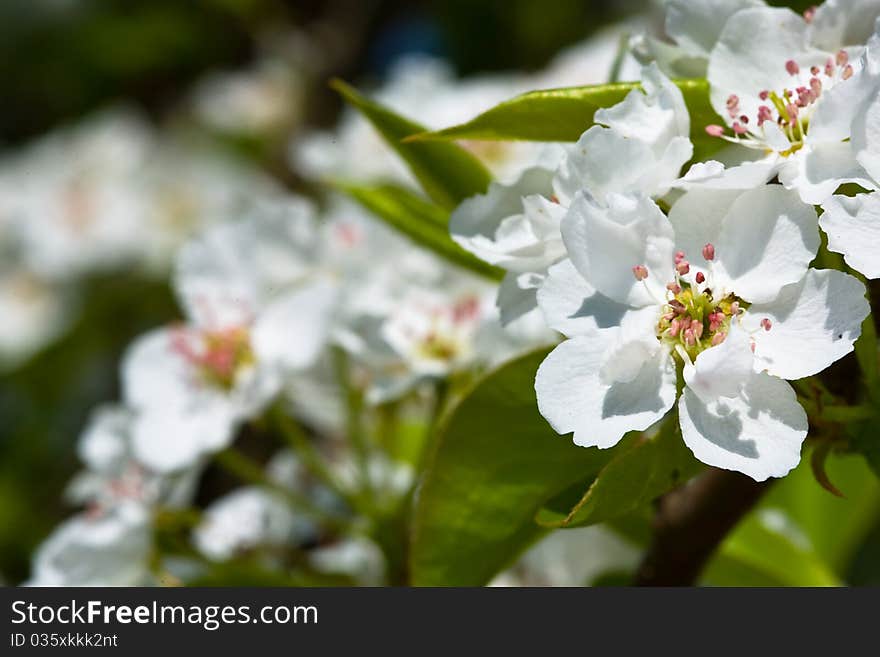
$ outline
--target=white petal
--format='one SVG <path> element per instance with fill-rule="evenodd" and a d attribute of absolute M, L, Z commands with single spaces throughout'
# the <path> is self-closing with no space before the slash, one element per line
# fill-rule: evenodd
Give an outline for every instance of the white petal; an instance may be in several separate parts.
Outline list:
<path fill-rule="evenodd" d="M 589 285 L 576 269 L 570 260 L 566 259 L 551 267 L 542 286 L 537 292 L 537 302 L 543 313 L 547 325 L 569 337 L 588 333 L 597 330 L 616 330 L 631 307 L 613 301 L 602 295 Z"/>
<path fill-rule="evenodd" d="M 234 423 L 228 408 L 216 405 L 211 408 L 203 408 L 201 412 L 177 412 L 171 409 L 164 412 L 158 410 L 141 414 L 133 423 L 132 438 L 133 453 L 136 459 L 149 469 L 162 473 L 170 472 L 192 467 L 206 454 L 226 447 L 232 442 Z"/>
<path fill-rule="evenodd" d="M 822 203 L 830 197 L 842 183 L 853 182 L 870 189 L 872 184 L 863 168 L 856 160 L 850 142 L 825 142 L 815 143 L 811 141 L 800 150 L 785 161 L 779 170 L 779 180 L 788 189 L 796 189 L 803 202 L 814 205 Z"/>
<path fill-rule="evenodd" d="M 727 117 L 726 101 L 732 93 L 739 97 L 741 113 L 755 120 L 759 105 L 765 103 L 758 98 L 761 91 L 768 90 L 779 93 L 792 83 L 792 78 L 786 70 L 785 63 L 793 58 L 804 70 L 813 65 L 823 66 L 828 54 L 808 46 L 806 23 L 803 18 L 787 8 L 758 7 L 740 11 L 732 15 L 725 25 L 710 57 L 708 75 L 711 86 L 710 96 L 713 107 L 720 116 Z"/>
<path fill-rule="evenodd" d="M 768 185 L 745 192 L 734 201 L 725 219 L 716 244 L 716 274 L 722 277 L 728 289 L 749 302 L 766 302 L 774 299 L 783 286 L 801 279 L 818 249 L 819 239 L 815 210 L 800 201 L 796 193 L 784 189 L 778 185 Z"/>
<path fill-rule="evenodd" d="M 610 193 L 640 192 L 650 196 L 658 196 L 666 193 L 679 175 L 681 168 L 694 152 L 688 137 L 675 137 L 656 153 L 647 142 L 626 137 L 612 129 L 594 125 L 583 134 L 576 144 L 568 147 L 566 155 L 557 172 L 553 184 L 554 190 L 563 204 L 570 203 L 578 192 L 585 190 L 602 203 Z"/>
<path fill-rule="evenodd" d="M 656 304 L 665 297 L 665 285 L 673 279 L 673 229 L 667 218 L 651 199 L 638 196 L 611 195 L 606 206 L 601 205 L 581 194 L 573 202 L 562 223 L 563 238 L 572 262 L 585 279 L 600 293 L 617 302 L 639 307 Z M 648 278 L 637 282 L 631 269 L 637 265 L 645 266 L 648 270 Z"/>
<path fill-rule="evenodd" d="M 880 194 L 859 194 L 855 197 L 833 196 L 823 206 L 824 212 L 819 219 L 819 225 L 828 237 L 828 249 L 838 253 L 842 253 L 847 264 L 871 279 L 880 278 L 880 205 Z"/>
<path fill-rule="evenodd" d="M 534 167 L 526 170 L 513 185 L 503 185 L 493 181 L 486 193 L 466 199 L 452 214 L 449 224 L 452 238 L 462 247 L 485 261 L 511 270 L 526 271 L 543 269 L 560 256 L 561 246 L 558 231 L 558 224 L 564 211 L 558 204 L 551 203 L 547 198 L 552 192 L 552 173 L 544 168 Z"/>
<path fill-rule="evenodd" d="M 90 417 L 88 426 L 79 439 L 77 453 L 81 460 L 87 465 L 90 470 L 101 471 L 111 470 L 120 466 L 126 460 L 128 453 L 129 432 L 132 418 L 131 413 L 125 408 L 117 406 L 104 406 L 95 410 Z"/>
<path fill-rule="evenodd" d="M 670 209 L 668 218 L 675 231 L 675 247 L 684 253 L 690 264 L 691 268 L 689 279 L 701 271 L 708 276 L 707 262 L 702 257 L 703 247 L 708 243 L 717 245 L 723 222 L 734 202 L 742 192 L 728 190 L 696 189 L 686 193 L 679 198 Z"/>
<path fill-rule="evenodd" d="M 871 36 L 876 18 L 880 15 L 880 4 L 875 0 L 826 0 L 817 9 L 809 28 L 811 40 L 814 45 L 827 51 L 834 52 L 846 46 L 862 44 Z"/>
<path fill-rule="evenodd" d="M 852 130 L 852 146 L 856 154 L 857 160 L 874 181 L 880 181 L 880 99 L 875 96 L 873 100 L 867 103 L 854 122 Z"/>
<path fill-rule="evenodd" d="M 181 356 L 173 350 L 173 335 L 175 329 L 165 328 L 154 330 L 136 339 L 128 349 L 121 365 L 122 386 L 126 403 L 133 408 L 178 408 L 186 405 L 188 400 L 194 393 L 196 374 Z"/>
<path fill-rule="evenodd" d="M 806 414 L 797 401 L 794 391 L 787 382 L 764 373 L 753 373 L 740 396 L 723 398 L 707 403 L 687 387 L 678 403 L 683 440 L 699 460 L 711 466 L 741 472 L 758 481 L 785 475 L 799 463 L 801 445 L 807 433 L 808 423 Z"/>
<path fill-rule="evenodd" d="M 870 311 L 863 284 L 854 277 L 835 270 L 818 270 L 810 269 L 802 281 L 784 287 L 777 298 L 768 304 L 755 304 L 748 311 L 745 320 L 752 330 L 755 344 L 755 365 L 758 370 L 765 369 L 772 375 L 791 380 L 802 378 L 818 373 L 853 350 L 853 344 L 861 332 L 861 324 Z M 771 328 L 767 332 L 759 324 L 765 317 L 771 321 Z"/>
<path fill-rule="evenodd" d="M 690 167 L 685 175 L 675 182 L 674 186 L 686 190 L 698 189 L 741 190 L 750 189 L 764 184 L 775 176 L 778 168 L 779 158 L 775 153 L 762 160 L 752 161 L 729 167 L 725 167 L 722 163 L 713 160 L 703 163 L 696 163 Z"/>
<path fill-rule="evenodd" d="M 598 334 L 592 336 L 580 336 L 564 342 L 555 348 L 540 366 L 535 381 L 539 410 L 558 433 L 574 432 L 574 443 L 581 446 L 606 448 L 615 445 L 627 431 L 645 429 L 664 416 L 675 401 L 675 369 L 668 354 L 658 351 L 654 358 L 644 364 L 638 376 L 629 382 L 606 385 L 599 378 L 598 371 L 605 361 L 609 340 Z"/>
<path fill-rule="evenodd" d="M 743 329 L 731 323 L 731 329 L 725 340 L 719 345 L 706 349 L 698 355 L 693 365 L 686 364 L 684 370 L 684 379 L 689 389 L 707 403 L 723 397 L 736 397 L 751 376 L 754 358 L 750 348 L 749 336 Z"/>
<path fill-rule="evenodd" d="M 503 279 L 499 287 L 496 302 L 502 325 L 506 326 L 536 309 L 538 304 L 536 294 L 541 283 L 544 279 L 544 275 L 534 274 L 518 274 L 514 272 L 508 272 Z"/>
<path fill-rule="evenodd" d="M 763 6 L 762 0 L 669 0 L 666 5 L 666 33 L 680 46 L 693 53 L 708 57 L 730 15 L 744 8 Z"/>
<path fill-rule="evenodd" d="M 661 73 L 656 63 L 643 67 L 641 76 L 643 89 L 634 89 L 628 93 L 624 100 L 612 107 L 599 109 L 595 112 L 594 121 L 607 126 L 623 137 L 644 142 L 659 155 L 674 137 L 688 137 L 690 130 L 689 114 L 680 89 Z"/>
<path fill-rule="evenodd" d="M 337 286 L 328 279 L 320 278 L 270 303 L 257 319 L 252 336 L 253 349 L 260 365 L 275 365 L 292 370 L 304 369 L 315 362 L 329 335 L 331 319 L 338 295 Z"/>

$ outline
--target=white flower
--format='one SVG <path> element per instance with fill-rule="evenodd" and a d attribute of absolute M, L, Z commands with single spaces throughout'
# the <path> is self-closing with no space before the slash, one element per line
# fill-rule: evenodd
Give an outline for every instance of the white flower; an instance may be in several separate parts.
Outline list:
<path fill-rule="evenodd" d="M 176 285 L 190 322 L 184 325 L 156 330 L 139 339 L 130 349 L 122 366 L 126 403 L 137 412 L 133 440 L 137 457 L 153 469 L 168 471 L 191 465 L 205 454 L 228 446 L 239 424 L 260 411 L 280 391 L 286 376 L 314 364 L 328 338 L 336 295 L 336 283 L 314 270 L 308 259 L 316 227 L 307 208 L 296 204 L 262 212 L 249 220 L 217 227 L 186 247 L 180 254 Z"/>
<path fill-rule="evenodd" d="M 603 201 L 606 195 L 619 192 L 641 192 L 651 196 L 664 196 L 678 178 L 681 167 L 693 154 L 689 136 L 690 121 L 681 91 L 652 64 L 642 70 L 642 90 L 633 90 L 618 105 L 595 112 L 596 125 L 587 130 L 576 144 L 567 147 L 554 175 L 547 166 L 531 167 L 512 185 L 492 183 L 487 193 L 465 200 L 450 217 L 450 229 L 453 239 L 461 246 L 482 259 L 509 271 L 499 291 L 498 303 L 503 323 L 507 324 L 537 308 L 535 295 L 549 267 L 565 256 L 558 225 L 572 198 L 582 189 L 587 189 L 594 198 Z"/>
<path fill-rule="evenodd" d="M 631 195 L 611 197 L 605 206 L 584 195 L 576 199 L 563 222 L 563 234 L 571 261 L 554 266 L 539 299 L 549 323 L 573 338 L 556 347 L 540 368 L 535 382 L 540 410 L 559 433 L 573 432 L 576 445 L 611 447 L 629 430 L 644 430 L 662 418 L 676 400 L 676 367 L 682 367 L 685 388 L 678 405 L 684 441 L 701 461 L 720 468 L 738 470 L 757 480 L 783 475 L 797 464 L 808 421 L 786 380 L 813 375 L 851 351 L 869 310 L 861 282 L 841 272 L 807 268 L 820 245 L 814 211 L 780 186 L 765 186 L 744 192 L 691 191 L 676 202 L 667 218 L 649 198 Z"/>
<path fill-rule="evenodd" d="M 211 503 L 205 510 L 202 520 L 194 531 L 193 539 L 198 550 L 211 559 L 220 561 L 229 559 L 241 552 L 260 548 L 285 547 L 297 544 L 314 530 L 312 524 L 296 516 L 279 494 L 256 487 L 245 487 L 236 490 Z"/>
<path fill-rule="evenodd" d="M 702 179 L 710 187 L 744 187 L 760 184 L 776 176 L 787 189 L 796 189 L 804 202 L 814 204 L 824 202 L 842 183 L 853 182 L 869 188 L 874 185 L 857 159 L 852 140 L 852 119 L 859 106 L 864 84 L 859 75 L 861 46 L 840 43 L 836 52 L 820 49 L 815 44 L 829 45 L 833 39 L 824 27 L 832 24 L 830 9 L 816 15 L 827 17 L 813 25 L 789 9 L 761 7 L 738 11 L 727 21 L 711 53 L 708 70 L 712 105 L 727 123 L 733 135 L 726 134 L 723 126 L 707 126 L 710 134 L 756 150 L 762 157 L 745 165 L 725 171 L 719 163 L 700 165 L 700 176 L 691 171 L 684 181 Z M 842 30 L 841 36 L 849 36 L 852 30 Z M 871 11 L 880 14 L 880 7 L 874 6 Z"/>
<path fill-rule="evenodd" d="M 329 574 L 341 574 L 351 576 L 357 585 L 366 586 L 377 586 L 383 584 L 386 568 L 385 558 L 380 548 L 373 542 L 365 538 L 358 537 L 343 539 L 335 543 L 317 548 L 310 551 L 308 557 L 309 565 L 317 571 Z"/>
<path fill-rule="evenodd" d="M 148 584 L 151 580 L 147 562 L 152 544 L 152 534 L 148 515 L 140 505 L 126 503 L 101 514 L 80 513 L 61 524 L 38 549 L 34 558 L 31 578 L 26 584 L 33 586 L 135 586 Z"/>

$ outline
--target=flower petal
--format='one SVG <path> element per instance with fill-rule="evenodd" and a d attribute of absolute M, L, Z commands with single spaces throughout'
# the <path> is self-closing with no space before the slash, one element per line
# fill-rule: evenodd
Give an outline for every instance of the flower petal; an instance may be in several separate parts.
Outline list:
<path fill-rule="evenodd" d="M 686 388 L 678 404 L 683 440 L 699 460 L 714 467 L 741 472 L 758 481 L 785 475 L 799 463 L 802 443 L 807 434 L 808 424 L 806 413 L 798 403 L 794 391 L 787 382 L 764 373 L 752 373 L 741 394 L 736 397 L 726 397 L 707 402 L 703 400 L 690 388 Z"/>
<path fill-rule="evenodd" d="M 558 433 L 574 432 L 573 440 L 578 446 L 607 448 L 616 444 L 627 431 L 645 429 L 663 417 L 675 401 L 675 368 L 667 354 L 659 350 L 652 359 L 644 363 L 638 375 L 632 381 L 607 385 L 601 381 L 598 373 L 606 358 L 606 352 L 613 338 L 600 333 L 592 336 L 580 336 L 564 342 L 555 348 L 540 366 L 535 381 L 539 410 Z"/>
<path fill-rule="evenodd" d="M 535 271 L 543 269 L 561 256 L 562 247 L 558 232 L 558 225 L 564 210 L 546 198 L 552 193 L 552 172 L 539 166 L 525 170 L 517 181 L 510 185 L 493 182 L 486 193 L 465 199 L 452 214 L 449 224 L 451 236 L 460 246 L 487 262 L 515 271 Z"/>
<path fill-rule="evenodd" d="M 692 53 L 708 57 L 729 17 L 737 11 L 746 8 L 763 6 L 762 0 L 669 0 L 666 5 L 666 32 L 678 45 Z"/>
<path fill-rule="evenodd" d="M 811 41 L 817 47 L 830 52 L 835 52 L 842 48 L 864 43 L 872 34 L 876 18 L 880 15 L 880 4 L 875 0 L 827 0 L 818 6 L 809 27 Z"/>
<path fill-rule="evenodd" d="M 829 198 L 842 183 L 853 182 L 869 189 L 873 184 L 867 177 L 867 173 L 857 161 L 850 142 L 822 142 L 816 143 L 812 142 L 786 160 L 780 168 L 778 176 L 780 181 L 786 189 L 796 189 L 803 202 L 813 205 L 820 204 Z"/>
<path fill-rule="evenodd" d="M 665 297 L 665 284 L 673 279 L 673 229 L 667 218 L 651 199 L 642 196 L 614 194 L 608 197 L 608 205 L 601 205 L 582 193 L 574 201 L 562 222 L 563 239 L 573 264 L 589 283 L 599 292 L 614 301 L 639 307 L 656 304 Z M 641 282 L 635 279 L 632 269 L 636 265 L 646 266 L 649 277 Z"/>
<path fill-rule="evenodd" d="M 165 473 L 193 467 L 205 454 L 222 449 L 230 444 L 233 438 L 234 418 L 230 416 L 230 407 L 220 404 L 216 404 L 211 407 L 202 407 L 199 412 L 183 412 L 170 409 L 166 411 L 156 410 L 140 414 L 133 423 L 132 434 L 132 447 L 135 458 L 148 468 L 157 472 Z"/>
<path fill-rule="evenodd" d="M 767 185 L 743 193 L 735 200 L 727 214 L 716 244 L 716 256 L 715 271 L 728 289 L 749 302 L 757 303 L 770 301 L 776 297 L 783 286 L 801 280 L 820 245 L 815 210 L 800 201 L 796 193 L 784 189 L 778 185 Z"/>
<path fill-rule="evenodd" d="M 819 225 L 828 237 L 828 249 L 838 253 L 842 253 L 847 264 L 871 279 L 880 278 L 880 254 L 877 246 L 880 242 L 880 194 L 859 194 L 855 197 L 833 196 L 823 205 L 824 212 L 819 219 Z"/>
<path fill-rule="evenodd" d="M 835 270 L 817 270 L 811 269 L 801 281 L 784 287 L 777 298 L 770 303 L 753 305 L 746 314 L 745 321 L 752 331 L 755 344 L 755 367 L 759 370 L 766 370 L 772 375 L 791 380 L 803 378 L 818 373 L 853 350 L 853 344 L 861 333 L 861 324 L 870 311 L 863 284 L 854 277 Z M 760 323 L 765 318 L 771 321 L 770 331 L 762 329 Z"/>
<path fill-rule="evenodd" d="M 304 369 L 314 363 L 328 338 L 332 316 L 338 294 L 337 286 L 327 278 L 319 278 L 270 303 L 257 319 L 252 332 L 252 343 L 254 352 L 260 365 L 276 365 L 288 370 Z"/>
<path fill-rule="evenodd" d="M 537 302 L 543 313 L 547 325 L 569 337 L 585 334 L 597 330 L 616 330 L 631 307 L 616 302 L 602 295 L 586 282 L 568 258 L 551 267 L 543 284 L 537 292 Z"/>
<path fill-rule="evenodd" d="M 727 337 L 721 344 L 707 349 L 698 355 L 693 365 L 686 364 L 684 370 L 684 379 L 689 389 L 705 402 L 711 402 L 719 398 L 737 397 L 751 376 L 754 358 L 751 351 L 748 334 L 742 329 L 731 323 L 731 329 Z"/>

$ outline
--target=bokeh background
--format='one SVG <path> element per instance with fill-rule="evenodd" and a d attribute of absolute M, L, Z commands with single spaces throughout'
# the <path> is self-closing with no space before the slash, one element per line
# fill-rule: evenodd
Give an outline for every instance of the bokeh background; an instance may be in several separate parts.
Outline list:
<path fill-rule="evenodd" d="M 422 52 L 445 58 L 460 75 L 499 71 L 535 71 L 545 66 L 562 49 L 632 16 L 651 16 L 651 2 L 638 0 L 581 1 L 577 0 L 455 0 L 408 2 L 399 0 L 6 0 L 0 4 L 0 160 L 4 161 L 43 136 L 103 108 L 125 106 L 144 112 L 155 127 L 185 141 L 210 142 L 211 148 L 256 167 L 294 190 L 309 191 L 308 184 L 287 166 L 286 145 L 298 132 L 334 125 L 341 109 L 340 99 L 325 84 L 333 75 L 364 84 L 380 83 L 396 60 L 405 53 Z M 166 277 L 145 275 L 139 266 L 104 274 L 90 273 L 77 283 L 76 311 L 40 349 L 0 368 L 0 581 L 14 585 L 27 578 L 32 550 L 69 511 L 61 494 L 77 466 L 75 443 L 92 407 L 118 397 L 118 364 L 125 346 L 137 335 L 178 316 Z M 220 72 L 250 70 L 269 60 L 281 77 L 281 114 L 260 134 L 228 134 L 210 118 L 210 84 Z M 853 584 L 880 584 L 880 527 L 876 488 L 862 463 L 848 463 L 835 474 L 857 480 L 856 496 L 840 503 L 860 517 L 858 534 L 842 567 L 844 579 Z M 830 503 L 823 490 L 811 498 L 827 518 Z M 10 320 L 0 307 L 0 324 Z M 4 188 L 0 194 L 15 194 L 15 189 Z M 800 9 L 811 3 L 789 3 Z M 835 541 L 831 524 L 828 540 Z"/>

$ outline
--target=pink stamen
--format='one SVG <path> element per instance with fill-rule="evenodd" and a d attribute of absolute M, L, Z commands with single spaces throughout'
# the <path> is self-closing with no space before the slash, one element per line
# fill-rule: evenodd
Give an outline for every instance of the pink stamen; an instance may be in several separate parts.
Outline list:
<path fill-rule="evenodd" d="M 843 71 L 842 75 L 842 79 L 845 80 L 849 79 L 853 75 L 854 71 L 852 66 L 848 64 L 847 64 Z"/>
<path fill-rule="evenodd" d="M 701 338 L 703 333 L 704 329 L 703 323 L 698 320 L 692 320 L 690 325 L 690 329 L 693 333 L 696 338 L 697 339 Z"/>
<path fill-rule="evenodd" d="M 732 125 L 733 132 L 737 135 L 741 135 L 746 133 L 749 130 L 737 121 L 735 121 Z"/>
<path fill-rule="evenodd" d="M 738 301 L 735 301 L 731 303 L 730 307 L 730 311 L 733 316 L 736 316 L 740 314 L 741 310 Z"/>
<path fill-rule="evenodd" d="M 724 132 L 724 128 L 719 125 L 712 124 L 705 127 L 705 130 L 707 134 L 713 137 L 719 137 L 723 136 Z"/>
<path fill-rule="evenodd" d="M 812 67 L 811 65 L 810 71 L 813 76 L 817 76 L 820 72 L 820 68 L 817 66 L 813 65 Z"/>
<path fill-rule="evenodd" d="M 798 74 L 800 70 L 798 64 L 793 60 L 788 60 L 785 64 L 786 71 L 793 76 Z"/>
<path fill-rule="evenodd" d="M 761 327 L 766 331 L 770 331 L 772 327 L 772 323 L 770 319 L 768 318 L 763 318 L 760 323 Z"/>
<path fill-rule="evenodd" d="M 816 11 L 816 6 L 812 6 L 804 10 L 803 15 L 805 22 L 810 23 L 813 21 Z"/>
<path fill-rule="evenodd" d="M 715 256 L 715 248 L 712 243 L 708 243 L 703 247 L 702 252 L 703 258 L 708 261 L 714 260 Z"/>
<path fill-rule="evenodd" d="M 685 258 L 685 253 L 682 251 L 677 251 L 674 255 L 674 262 L 676 265 L 683 261 Z"/>
<path fill-rule="evenodd" d="M 758 93 L 760 100 L 765 101 L 768 99 L 769 95 L 769 91 L 765 90 L 763 90 Z"/>
<path fill-rule="evenodd" d="M 712 346 L 716 346 L 720 344 L 724 341 L 726 337 L 726 333 L 720 332 L 715 334 L 712 338 L 711 343 Z"/>
<path fill-rule="evenodd" d="M 701 284 L 705 282 L 705 277 L 703 273 L 704 272 L 697 272 L 695 279 L 698 284 Z"/>
<path fill-rule="evenodd" d="M 821 95 L 822 85 L 821 81 L 818 78 L 814 77 L 810 79 L 810 87 L 814 97 L 817 98 Z"/>
<path fill-rule="evenodd" d="M 833 59 L 829 57 L 824 67 L 824 72 L 826 76 L 830 77 L 833 75 L 835 67 Z"/>
<path fill-rule="evenodd" d="M 838 66 L 845 66 L 848 62 L 848 53 L 844 50 L 839 50 L 836 55 L 836 62 Z"/>
<path fill-rule="evenodd" d="M 689 266 L 689 262 L 685 260 L 682 260 L 675 265 L 675 268 L 679 275 L 686 275 L 690 270 Z"/>
<path fill-rule="evenodd" d="M 681 330 L 682 326 L 682 319 L 677 318 L 671 321 L 669 331 L 669 335 L 674 338 L 678 336 Z"/>
<path fill-rule="evenodd" d="M 684 337 L 685 343 L 689 346 L 694 346 L 697 339 L 694 332 L 690 327 L 684 331 Z"/>
<path fill-rule="evenodd" d="M 648 272 L 647 268 L 643 265 L 637 265 L 632 267 L 633 274 L 637 281 L 641 281 L 645 280 L 648 276 Z"/>
<path fill-rule="evenodd" d="M 676 282 L 671 282 L 666 285 L 666 289 L 676 295 L 680 293 L 682 289 Z"/>

